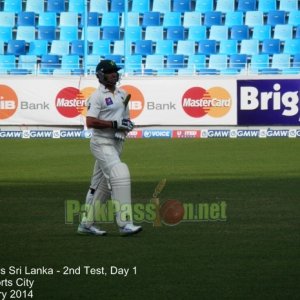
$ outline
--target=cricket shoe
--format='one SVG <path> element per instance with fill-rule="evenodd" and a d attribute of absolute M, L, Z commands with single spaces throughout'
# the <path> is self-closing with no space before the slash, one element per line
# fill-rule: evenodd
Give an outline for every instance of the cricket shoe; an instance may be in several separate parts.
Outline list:
<path fill-rule="evenodd" d="M 142 227 L 140 226 L 136 226 L 132 224 L 127 224 L 123 227 L 120 227 L 119 230 L 121 236 L 126 236 L 135 234 L 141 231 L 142 231 Z"/>
<path fill-rule="evenodd" d="M 86 227 L 85 225 L 81 224 L 79 224 L 77 232 L 78 234 L 87 235 L 92 235 L 101 236 L 106 235 L 106 231 L 103 231 L 94 226 Z"/>

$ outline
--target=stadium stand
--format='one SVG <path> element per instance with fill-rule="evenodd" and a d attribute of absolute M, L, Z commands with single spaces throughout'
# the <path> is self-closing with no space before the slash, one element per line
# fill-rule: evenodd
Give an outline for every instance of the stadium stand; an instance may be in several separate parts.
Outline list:
<path fill-rule="evenodd" d="M 87 25 L 84 21 L 85 0 L 2 0 L 0 15 L 0 55 L 2 59 L 1 67 L 6 61 L 8 70 L 1 70 L 1 74 L 17 74 L 16 69 L 24 70 L 19 74 L 53 73 L 53 55 L 58 55 L 59 70 L 71 70 L 70 74 L 83 74 L 79 70 L 86 59 L 88 73 L 100 58 L 111 57 L 128 67 L 128 74 L 159 74 L 164 75 L 177 74 L 238 74 L 246 68 L 258 74 L 265 72 L 269 75 L 277 70 L 279 74 L 294 74 L 299 68 L 297 61 L 300 50 L 300 15 L 298 0 L 168 0 L 164 1 L 154 0 L 133 0 L 128 2 L 128 14 L 125 13 L 125 0 L 87 0 Z M 65 64 L 69 62 L 73 55 L 79 59 L 74 68 L 66 68 Z M 247 57 L 246 63 L 238 63 L 235 58 L 243 58 Z M 87 39 L 87 52 L 84 51 L 84 38 Z M 61 65 L 63 56 L 67 57 L 62 69 Z M 283 67 L 279 68 L 280 59 L 284 62 Z M 152 67 L 155 61 L 160 68 Z M 8 58 L 14 58 L 13 65 Z M 221 67 L 215 68 L 218 61 Z M 243 68 L 233 67 L 242 64 Z M 136 66 L 141 61 L 141 67 Z M 36 62 L 36 68 L 31 67 Z M 129 67 L 132 62 L 135 67 Z M 260 67 L 254 66 L 260 63 Z M 206 73 L 205 68 L 209 69 Z"/>

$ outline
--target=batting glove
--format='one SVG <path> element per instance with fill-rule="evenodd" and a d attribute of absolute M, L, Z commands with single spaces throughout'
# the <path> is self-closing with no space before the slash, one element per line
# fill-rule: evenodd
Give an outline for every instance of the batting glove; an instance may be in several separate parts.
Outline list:
<path fill-rule="evenodd" d="M 117 131 L 115 134 L 115 139 L 119 140 L 120 141 L 124 141 L 126 137 L 127 133 L 123 131 Z"/>
<path fill-rule="evenodd" d="M 123 131 L 129 131 L 133 130 L 134 126 L 134 123 L 128 119 L 121 119 L 117 121 L 113 121 L 112 124 L 114 129 L 117 129 Z"/>

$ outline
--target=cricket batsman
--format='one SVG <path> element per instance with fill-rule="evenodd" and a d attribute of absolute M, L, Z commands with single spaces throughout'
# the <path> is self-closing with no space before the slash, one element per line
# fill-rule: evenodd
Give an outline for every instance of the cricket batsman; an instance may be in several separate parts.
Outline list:
<path fill-rule="evenodd" d="M 94 168 L 90 186 L 86 198 L 86 214 L 79 225 L 78 230 L 78 234 L 105 235 L 106 231 L 100 229 L 95 226 L 94 218 L 94 213 L 95 201 L 99 201 L 104 204 L 109 198 L 119 203 L 119 208 L 126 204 L 130 209 L 130 213 L 124 218 L 120 211 L 116 211 L 116 222 L 119 227 L 119 231 L 121 235 L 131 235 L 141 231 L 142 227 L 133 225 L 131 206 L 131 184 L 130 173 L 127 165 L 120 160 L 120 156 L 127 133 L 132 130 L 134 126 L 129 117 L 129 109 L 127 105 L 130 97 L 125 91 L 117 87 L 119 80 L 119 75 L 118 71 L 122 69 L 111 60 L 103 60 L 96 66 L 96 76 L 100 84 L 97 90 L 92 94 L 88 100 L 88 106 L 86 120 L 87 127 L 93 129 L 93 134 L 90 143 L 90 148 L 95 160 Z"/>

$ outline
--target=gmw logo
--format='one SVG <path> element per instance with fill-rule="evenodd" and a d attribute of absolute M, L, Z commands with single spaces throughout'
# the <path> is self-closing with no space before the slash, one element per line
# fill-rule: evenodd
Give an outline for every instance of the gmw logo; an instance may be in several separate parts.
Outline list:
<path fill-rule="evenodd" d="M 207 90 L 200 87 L 193 87 L 186 91 L 182 97 L 182 107 L 186 114 L 192 117 L 196 118 L 200 118 L 206 115 L 217 118 L 222 117 L 228 113 L 232 105 L 232 100 L 230 95 L 228 91 L 223 88 L 219 87 L 213 87 Z"/>

